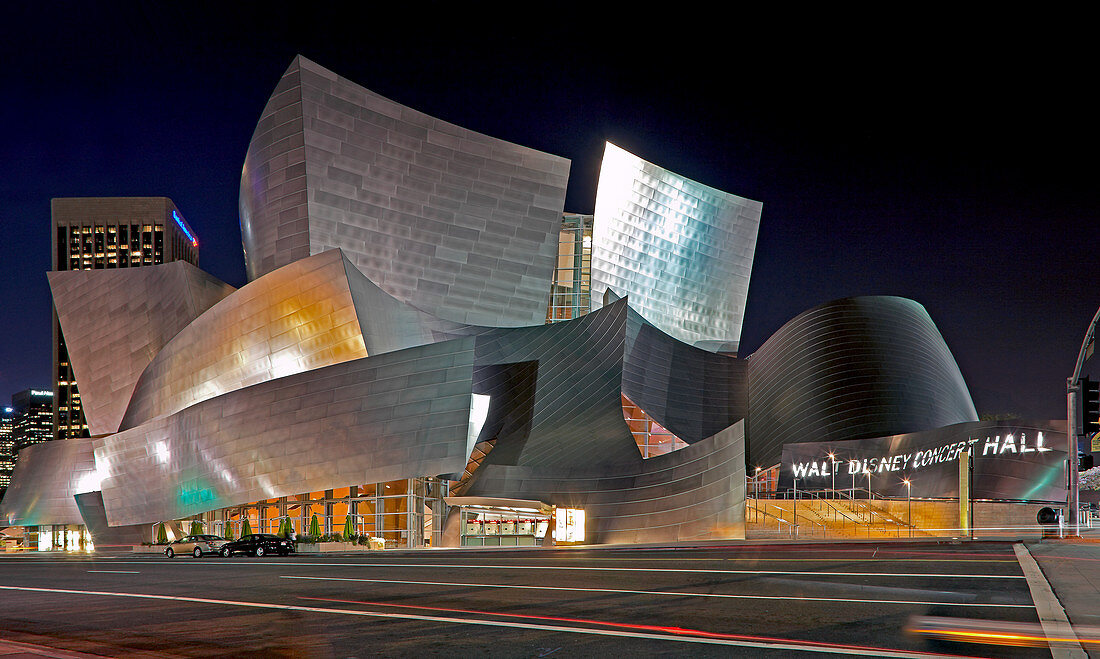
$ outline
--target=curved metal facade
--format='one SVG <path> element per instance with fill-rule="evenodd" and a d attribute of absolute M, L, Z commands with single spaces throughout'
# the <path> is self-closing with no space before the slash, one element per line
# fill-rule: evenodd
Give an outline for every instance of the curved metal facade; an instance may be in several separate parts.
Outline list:
<path fill-rule="evenodd" d="M 81 403 L 92 436 L 118 432 L 128 402 L 143 371 L 169 341 L 202 313 L 232 293 L 236 289 L 184 261 L 139 268 L 81 271 L 56 271 L 47 273 L 57 314 L 65 339 L 69 359 L 80 382 Z"/>
<path fill-rule="evenodd" d="M 39 443 L 20 450 L 11 483 L 0 503 L 0 519 L 8 526 L 33 526 L 47 524 L 80 524 L 84 523 L 73 495 L 97 489 L 99 480 L 93 455 L 93 438 L 81 438 Z"/>
<path fill-rule="evenodd" d="M 706 351 L 686 344 L 662 332 L 630 308 L 628 315 L 622 385 L 622 390 L 628 398 L 662 426 L 687 443 L 695 443 L 720 432 L 747 415 L 747 361 Z"/>
<path fill-rule="evenodd" d="M 607 288 L 630 299 L 630 305 L 657 328 L 686 343 L 714 352 L 737 352 L 760 219 L 762 204 L 711 188 L 644 161 L 608 142 L 601 169 L 595 209 L 592 254 L 592 306 L 597 309 Z"/>
<path fill-rule="evenodd" d="M 753 465 L 767 466 L 779 461 L 783 443 L 838 441 L 906 433 L 977 420 L 976 411 L 956 361 L 924 307 L 914 301 L 900 297 L 874 296 L 836 300 L 802 313 L 784 325 L 747 360 L 749 392 L 748 459 Z"/>
<path fill-rule="evenodd" d="M 340 247 L 359 270 L 391 295 L 433 315 L 457 322 L 499 326 L 517 326 L 541 323 L 546 313 L 546 287 L 553 271 L 570 161 L 467 130 L 390 101 L 299 56 L 285 73 L 264 110 L 247 152 L 240 190 L 241 227 L 249 276 L 252 280 L 298 259 Z"/>
<path fill-rule="evenodd" d="M 231 391 L 287 375 L 367 356 L 342 256 L 338 249 L 297 261 L 247 285 L 206 311 L 170 340 L 141 374 L 122 423 L 122 429 L 130 429 L 159 416 L 172 414 L 200 402 Z"/>
<path fill-rule="evenodd" d="M 341 363 L 260 383 L 194 404 L 175 414 L 158 417 L 142 425 L 96 441 L 95 460 L 100 469 L 104 508 L 112 526 L 179 518 L 222 507 L 293 494 L 342 487 L 352 483 L 373 482 L 462 471 L 473 447 L 471 422 L 474 338 L 463 338 Z"/>
<path fill-rule="evenodd" d="M 746 481 L 744 453 L 745 443 L 744 422 L 739 422 L 713 436 L 681 450 L 633 464 L 595 470 L 577 466 L 571 469 L 542 469 L 483 464 L 460 493 L 465 496 L 486 496 L 538 500 L 560 506 L 586 509 L 586 531 L 595 543 L 667 542 L 724 538 L 744 538 Z"/>

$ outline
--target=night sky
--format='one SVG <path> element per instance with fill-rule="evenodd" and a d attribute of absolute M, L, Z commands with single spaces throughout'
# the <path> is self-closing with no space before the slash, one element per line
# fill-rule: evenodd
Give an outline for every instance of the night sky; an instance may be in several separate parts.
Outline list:
<path fill-rule="evenodd" d="M 764 204 L 741 345 L 747 356 L 787 320 L 813 306 L 840 297 L 887 293 L 913 298 L 928 308 L 960 365 L 980 414 L 1014 414 L 1034 419 L 1065 418 L 1065 385 L 1085 331 L 1100 302 L 1098 153 L 1095 56 L 1081 16 L 751 16 L 734 12 L 712 15 L 690 5 L 612 12 L 581 5 L 506 5 L 406 3 L 410 11 L 330 11 L 273 4 L 234 3 L 234 14 L 211 10 L 77 3 L 19 9 L 0 8 L 0 283 L 0 402 L 21 388 L 50 386 L 50 198 L 66 196 L 169 196 L 199 236 L 201 267 L 236 287 L 245 283 L 237 210 L 240 168 L 259 114 L 281 75 L 298 53 L 388 98 L 464 127 L 573 160 L 565 211 L 591 213 L 605 139 L 676 173 Z"/>

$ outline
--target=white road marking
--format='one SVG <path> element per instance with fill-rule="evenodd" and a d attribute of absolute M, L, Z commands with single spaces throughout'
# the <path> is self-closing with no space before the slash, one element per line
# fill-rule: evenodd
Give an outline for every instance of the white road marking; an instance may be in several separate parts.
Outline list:
<path fill-rule="evenodd" d="M 1013 547 L 1025 576 L 1044 632 L 1049 637 L 1070 640 L 1048 643 L 1053 659 L 1087 659 L 1087 655 L 1081 645 L 1062 607 L 1034 558 L 1022 543 L 1016 543 Z"/>
<path fill-rule="evenodd" d="M 88 573 L 102 573 L 125 574 L 140 574 L 139 571 L 110 570 L 87 570 Z"/>
<path fill-rule="evenodd" d="M 264 563 L 250 563 L 250 565 L 266 567 L 362 567 L 407 568 L 470 569 L 546 570 L 664 573 L 682 573 L 750 575 L 815 576 L 928 578 L 1006 579 L 1026 579 L 1022 575 L 931 573 L 864 572 L 798 571 L 679 568 L 565 566 L 519 565 L 441 564 L 377 563 L 312 563 L 279 561 Z M 211 562 L 202 565 L 239 566 L 239 562 Z M 113 564 L 146 564 L 149 562 L 137 562 L 121 561 Z M 173 565 L 197 565 L 193 562 L 174 562 Z"/>
<path fill-rule="evenodd" d="M 489 584 L 453 582 L 417 581 L 353 578 L 280 575 L 280 578 L 305 580 L 336 581 L 414 585 L 496 588 L 608 593 L 714 598 L 766 600 L 805 601 L 886 604 L 962 606 L 967 607 L 1032 608 L 1031 604 L 966 603 L 921 601 L 869 599 L 778 596 L 737 594 L 720 594 L 672 591 L 654 591 L 619 589 L 497 584 Z"/>
<path fill-rule="evenodd" d="M 941 656 L 925 652 L 916 653 L 879 648 L 809 645 L 795 641 L 779 642 L 765 642 L 691 636 L 676 636 L 651 633 L 514 622 L 355 610 L 255 602 L 163 595 L 12 586 L 0 585 L 0 589 L 18 591 L 162 600 L 204 604 L 217 604 L 231 606 L 367 617 L 520 629 L 530 630 L 633 638 L 685 643 L 707 644 L 765 649 L 867 656 L 869 651 L 873 651 L 875 656 L 906 658 Z"/>

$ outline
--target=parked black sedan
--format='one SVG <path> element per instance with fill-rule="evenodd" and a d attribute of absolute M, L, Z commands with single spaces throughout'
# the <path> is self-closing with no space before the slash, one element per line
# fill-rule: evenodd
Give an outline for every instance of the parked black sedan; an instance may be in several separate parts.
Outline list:
<path fill-rule="evenodd" d="M 284 557 L 294 551 L 293 541 L 270 534 L 260 533 L 247 535 L 235 541 L 229 542 L 223 545 L 220 550 L 220 555 L 226 557 L 238 553 L 250 554 L 259 557 L 267 554 L 276 553 Z"/>

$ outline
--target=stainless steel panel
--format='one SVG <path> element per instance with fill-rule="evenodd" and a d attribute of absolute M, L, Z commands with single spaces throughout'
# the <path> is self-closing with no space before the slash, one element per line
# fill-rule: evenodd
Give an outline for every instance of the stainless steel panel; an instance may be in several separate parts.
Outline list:
<path fill-rule="evenodd" d="M 57 316 L 64 334 L 70 362 L 80 383 L 81 403 L 92 436 L 117 432 L 139 376 L 163 347 L 195 318 L 234 291 L 231 287 L 183 260 L 165 264 L 125 269 L 49 272 L 48 276 Z"/>
<path fill-rule="evenodd" d="M 482 325 L 517 326 L 541 323 L 546 314 L 546 288 L 553 271 L 570 161 L 497 139 L 444 122 L 384 98 L 300 56 L 286 72 L 264 110 L 248 150 L 241 183 L 240 204 L 242 232 L 249 275 L 252 280 L 303 257 L 337 247 L 370 279 L 395 297 L 442 319 Z"/>
<path fill-rule="evenodd" d="M 977 419 L 975 408 L 955 359 L 923 306 L 909 299 L 885 296 L 871 296 L 837 300 L 804 312 L 785 324 L 748 359 L 749 383 L 748 459 L 755 466 L 769 466 L 778 463 L 783 444 L 805 441 L 841 441 L 920 431 Z"/>
<path fill-rule="evenodd" d="M 272 380 L 205 400 L 174 414 L 158 417 L 140 426 L 97 440 L 94 457 L 102 475 L 101 488 L 107 517 L 112 526 L 176 519 L 206 511 L 270 498 L 343 486 L 462 471 L 470 455 L 474 399 L 472 392 L 474 338 L 464 338 L 350 361 Z"/>
<path fill-rule="evenodd" d="M 176 413 L 196 403 L 251 385 L 316 368 L 367 356 L 342 256 L 338 249 L 297 261 L 248 284 L 195 319 L 166 344 L 140 376 L 121 427 L 125 429 L 134 428 L 154 418 Z"/>
<path fill-rule="evenodd" d="M 630 305 L 657 328 L 682 341 L 710 351 L 737 352 L 762 207 L 762 203 L 746 199 L 700 184 L 645 161 L 607 142 L 600 175 L 594 218 L 592 257 L 592 306 L 600 307 L 606 290 L 628 297 Z"/>
<path fill-rule="evenodd" d="M 30 526 L 56 524 L 82 524 L 83 520 L 74 499 L 75 494 L 98 489 L 99 478 L 93 456 L 93 438 L 46 442 L 26 447 L 20 451 L 11 482 L 0 504 L 0 518 L 7 526 Z"/>
<path fill-rule="evenodd" d="M 745 445 L 744 421 L 740 421 L 711 437 L 681 450 L 630 465 L 586 470 L 582 462 L 571 468 L 552 469 L 483 464 L 466 486 L 455 491 L 458 495 L 534 499 L 559 506 L 585 508 L 587 519 L 587 532 L 593 543 L 667 542 L 745 537 L 746 480 L 744 455 Z"/>

